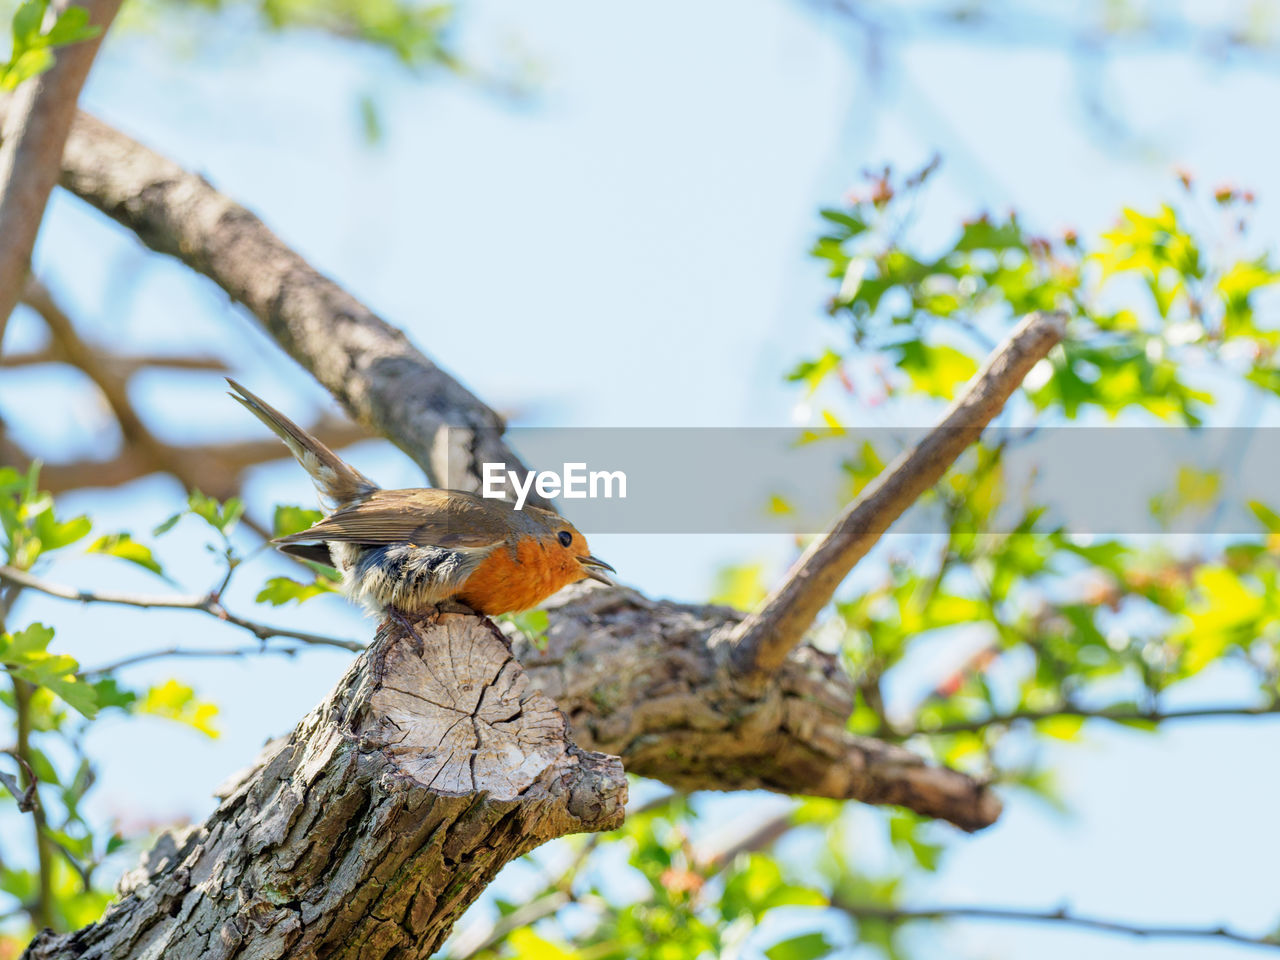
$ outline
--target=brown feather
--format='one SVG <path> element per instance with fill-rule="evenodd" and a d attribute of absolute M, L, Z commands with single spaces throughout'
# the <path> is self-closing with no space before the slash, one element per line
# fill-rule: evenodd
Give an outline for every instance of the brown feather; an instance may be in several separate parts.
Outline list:
<path fill-rule="evenodd" d="M 409 543 L 420 546 L 461 547 L 477 548 L 495 545 L 522 535 L 546 535 L 546 525 L 537 514 L 515 511 L 508 502 L 481 498 L 466 492 L 435 489 L 377 490 L 362 501 L 337 511 L 306 530 L 276 540 L 283 545 L 320 541 L 332 541 L 371 544 Z"/>

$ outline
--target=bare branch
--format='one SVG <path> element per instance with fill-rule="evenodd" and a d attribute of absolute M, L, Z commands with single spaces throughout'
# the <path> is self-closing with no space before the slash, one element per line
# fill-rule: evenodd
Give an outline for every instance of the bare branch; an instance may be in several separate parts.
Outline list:
<path fill-rule="evenodd" d="M 117 376 L 126 379 L 143 370 L 158 369 L 193 371 L 226 372 L 230 370 L 224 360 L 214 355 L 118 354 L 95 345 L 94 349 L 103 364 Z M 0 368 L 17 368 L 53 364 L 65 364 L 71 362 L 65 354 L 53 344 L 39 349 L 0 356 Z"/>
<path fill-rule="evenodd" d="M 67 362 L 81 369 L 98 387 L 118 421 L 125 443 L 120 455 L 104 464 L 90 463 L 87 473 L 54 467 L 41 475 L 45 488 L 55 493 L 64 488 L 56 484 L 69 484 L 71 488 L 117 484 L 159 470 L 172 474 L 187 490 L 198 489 L 225 500 L 240 489 L 240 476 L 250 464 L 278 459 L 285 453 L 277 442 L 265 440 L 211 447 L 173 447 L 154 436 L 137 412 L 130 399 L 125 375 L 111 366 L 99 350 L 82 341 L 70 319 L 42 284 L 30 277 L 24 293 L 24 301 L 39 313 L 51 332 L 55 345 Z M 360 439 L 365 434 L 354 426 L 332 428 L 326 425 L 321 430 L 335 440 Z M 250 516 L 245 518 L 244 523 L 267 541 L 271 533 Z"/>
<path fill-rule="evenodd" d="M 931 488 L 996 415 L 1033 366 L 1064 336 L 1066 317 L 1061 314 L 1033 314 L 1024 319 L 988 359 L 940 421 L 920 443 L 899 457 L 845 509 L 831 531 L 808 547 L 781 585 L 773 590 L 760 609 L 744 620 L 730 640 L 730 663 L 734 672 L 745 681 L 764 684 L 798 643 L 851 570 L 889 528 L 927 490 Z"/>
<path fill-rule="evenodd" d="M 977 732 L 994 727 L 1006 727 L 1021 723 L 1031 723 L 1062 717 L 1105 720 L 1120 723 L 1148 723 L 1157 724 L 1181 720 L 1255 717 L 1280 715 L 1280 698 L 1258 705 L 1222 706 L 1167 710 L 1130 708 L 1087 708 L 1064 705 L 1039 710 L 1025 709 L 980 718 L 907 728 L 893 726 L 881 731 L 879 735 L 893 739 L 907 739 L 914 736 L 935 736 L 969 732 Z"/>
<path fill-rule="evenodd" d="M 1065 908 L 1042 911 L 976 906 L 948 906 L 925 908 L 897 908 L 847 901 L 835 897 L 831 905 L 855 919 L 879 920 L 893 924 L 923 920 L 971 919 L 1006 922 L 1063 924 L 1110 934 L 1120 934 L 1149 939 L 1221 940 L 1249 946 L 1280 949 L 1280 939 L 1273 935 L 1251 936 L 1222 927 L 1166 926 L 1157 925 L 1147 926 L 1076 914 Z"/>
<path fill-rule="evenodd" d="M 27 784 L 24 789 L 20 784 L 18 778 L 8 773 L 0 772 L 0 785 L 4 786 L 14 798 L 19 811 L 25 813 L 33 812 L 38 801 L 37 786 L 38 782 L 27 760 L 18 750 L 3 751 L 11 756 L 19 766 Z"/>
<path fill-rule="evenodd" d="M 122 485 L 157 472 L 169 472 L 164 465 L 155 462 L 139 448 L 126 446 L 111 459 L 41 464 L 40 488 L 54 494 L 91 487 L 107 488 Z M 286 448 L 273 439 L 242 441 L 193 447 L 168 445 L 165 453 L 182 466 L 183 476 L 193 473 L 198 465 L 217 464 L 214 472 L 206 477 L 202 490 L 222 500 L 235 494 L 235 488 L 226 489 L 218 477 L 235 477 L 252 466 L 275 461 L 288 456 Z M 333 450 L 370 438 L 366 430 L 350 422 L 325 420 L 306 428 Z M 0 462 L 26 468 L 35 458 L 16 444 L 0 435 Z"/>
<path fill-rule="evenodd" d="M 57 180 L 64 145 L 75 116 L 76 102 L 100 44 L 100 37 L 58 49 L 51 69 L 19 86 L 5 120 L 0 148 L 0 341 L 6 322 L 18 302 L 48 198 Z M 90 14 L 90 22 L 106 32 L 120 5 L 120 0 L 79 0 Z M 53 19 L 70 5 L 64 0 L 52 4 L 47 16 Z"/>
<path fill-rule="evenodd" d="M 229 649 L 221 648 L 193 648 L 173 647 L 140 653 L 119 659 L 99 666 L 82 669 L 78 675 L 85 677 L 102 675 L 128 667 L 164 659 L 209 659 L 228 658 L 243 659 L 251 656 L 272 654 L 295 657 L 299 648 L 291 647 L 270 646 L 265 644 L 260 646 Z"/>
<path fill-rule="evenodd" d="M 276 637 L 297 640 L 306 644 L 329 646 L 357 652 L 363 649 L 363 645 L 355 641 L 275 627 L 231 614 L 214 595 L 141 595 L 81 590 L 61 584 L 49 582 L 7 565 L 0 565 L 0 580 L 56 598 L 87 603 L 101 603 L 149 609 L 166 609 L 198 611 L 247 630 L 262 641 Z"/>

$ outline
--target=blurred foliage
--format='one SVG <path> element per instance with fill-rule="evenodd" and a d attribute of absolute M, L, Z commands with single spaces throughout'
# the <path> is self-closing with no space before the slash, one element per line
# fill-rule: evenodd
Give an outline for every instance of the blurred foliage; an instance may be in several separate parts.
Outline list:
<path fill-rule="evenodd" d="M 91 726 L 109 715 L 152 716 L 175 722 L 209 737 L 217 736 L 215 705 L 201 699 L 191 686 L 172 678 L 141 688 L 125 683 L 118 673 L 127 663 L 88 669 L 68 654 L 56 652 L 56 629 L 39 622 L 16 622 L 13 613 L 21 591 L 10 584 L 0 587 L 0 669 L 6 676 L 0 695 L 0 726 L 12 732 L 12 746 L 0 753 L 0 903 L 0 956 L 15 955 L 37 929 L 45 925 L 63 931 L 95 921 L 108 901 L 116 873 L 138 854 L 138 842 L 127 844 L 113 825 L 89 820 L 80 806 L 97 779 L 94 764 L 84 747 Z M 5 564 L 22 572 L 37 570 L 52 558 L 81 546 L 84 552 L 123 560 L 160 579 L 168 580 L 153 549 L 124 532 L 93 536 L 89 517 L 59 515 L 51 496 L 39 490 L 39 464 L 24 473 L 9 467 L 0 468 L 0 546 Z M 238 501 L 220 502 L 193 492 L 186 511 L 169 519 L 155 533 L 160 536 L 187 515 L 200 518 L 218 537 L 209 547 L 227 566 L 227 575 L 216 589 L 222 591 L 240 560 L 228 537 L 244 509 Z M 23 837 L 22 818 L 33 824 L 29 841 Z M 105 873 L 99 869 L 113 854 L 119 854 Z"/>
<path fill-rule="evenodd" d="M 44 30 L 43 26 L 48 7 L 48 0 L 29 0 L 17 8 L 12 18 L 11 45 L 8 61 L 0 64 L 0 92 L 12 90 L 24 81 L 38 75 L 53 65 L 55 49 L 95 37 L 100 33 L 100 28 L 89 25 L 87 12 L 83 7 L 69 6 Z"/>
<path fill-rule="evenodd" d="M 1091 723 L 1117 723 L 1145 732 L 1160 727 L 1167 692 L 1212 667 L 1229 666 L 1252 677 L 1257 696 L 1239 709 L 1280 709 L 1280 512 L 1252 503 L 1259 535 L 1224 544 L 1222 537 L 1182 548 L 1046 529 L 1043 508 L 1005 476 L 1008 437 L 970 450 L 921 505 L 942 512 L 950 532 L 936 537 L 932 552 L 883 544 L 877 583 L 841 594 L 821 635 L 836 636 L 858 691 L 852 731 L 911 743 L 935 758 L 1030 795 L 1065 813 L 1048 745 L 1084 739 Z M 812 251 L 835 286 L 827 311 L 841 335 L 787 374 L 823 426 L 858 421 L 860 409 L 896 403 L 911 411 L 941 409 L 1013 324 L 1031 310 L 1062 309 L 1071 317 L 1068 339 L 1035 371 L 1004 416 L 1037 427 L 1051 423 L 1211 424 L 1221 395 L 1242 389 L 1267 404 L 1277 391 L 1275 322 L 1268 322 L 1265 299 L 1280 279 L 1268 256 L 1248 248 L 1249 193 L 1228 187 L 1204 191 L 1182 174 L 1174 201 L 1153 211 L 1123 210 L 1114 228 L 1087 242 L 1071 232 L 1050 239 L 1031 232 L 1013 215 L 967 222 L 938 250 L 913 242 L 913 218 L 936 162 L 903 179 L 879 170 L 844 205 L 821 211 L 823 230 Z M 568 865 L 517 904 L 498 901 L 492 922 L 476 919 L 481 947 L 465 928 L 451 957 L 595 958 L 757 956 L 780 960 L 846 955 L 851 946 L 893 960 L 923 955 L 895 910 L 907 907 L 943 862 L 957 831 L 903 811 L 861 808 L 824 800 L 801 800 L 774 822 L 737 821 L 727 850 L 707 851 L 708 838 L 723 835 L 723 818 L 699 798 L 671 797 L 628 821 L 617 837 L 580 839 Z M 1214 498 L 1217 474 L 1189 463 L 1149 505 L 1155 517 L 1170 517 Z M 750 563 L 720 571 L 712 600 L 749 610 L 779 572 Z M 851 495 L 871 481 L 895 453 L 865 441 L 844 463 Z M 889 698 L 899 674 L 931 681 L 919 696 Z M 849 443 L 840 430 L 823 430 L 821 443 Z M 614 844 L 625 844 L 627 869 L 619 874 Z M 997 512 L 1012 509 L 1014 522 L 994 523 Z"/>

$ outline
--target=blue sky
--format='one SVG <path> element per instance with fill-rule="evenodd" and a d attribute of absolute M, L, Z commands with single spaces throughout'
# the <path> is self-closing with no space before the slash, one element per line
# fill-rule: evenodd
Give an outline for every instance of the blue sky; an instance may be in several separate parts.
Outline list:
<path fill-rule="evenodd" d="M 124 32 L 107 47 L 84 98 L 88 108 L 205 176 L 261 215 L 286 241 L 384 315 L 491 404 L 523 423 L 575 426 L 786 425 L 797 397 L 781 381 L 793 362 L 837 337 L 818 309 L 829 291 L 805 250 L 816 229 L 816 210 L 858 184 L 861 169 L 888 161 L 907 169 L 941 149 L 946 163 L 922 213 L 922 229 L 940 234 L 975 212 L 1013 208 L 1038 229 L 1103 229 L 1122 205 L 1149 206 L 1170 195 L 1174 162 L 1211 182 L 1235 181 L 1259 192 L 1258 235 L 1280 237 L 1277 126 L 1262 120 L 1280 99 L 1280 71 L 1254 66 L 1226 69 L 1178 53 L 1138 52 L 1107 66 L 1107 95 L 1149 146 L 1137 152 L 1103 142 L 1082 116 L 1070 61 L 1050 43 L 1024 50 L 939 37 L 907 44 L 875 84 L 858 67 L 862 53 L 796 3 L 615 4 L 489 0 L 467 5 L 464 36 L 481 63 L 525 52 L 536 60 L 541 95 L 519 106 L 455 82 L 416 79 L 382 57 L 314 37 L 249 41 L 227 26 L 200 37 Z M 1266 929 L 1277 919 L 1266 866 L 1280 859 L 1273 807 L 1280 780 L 1273 762 L 1276 722 L 1222 723 L 1172 729 L 1158 737 L 1099 730 L 1083 745 L 1054 751 L 1075 815 L 1068 820 L 1017 797 L 998 826 L 963 842 L 924 900 L 1076 908 L 1109 916 Z M 114 344 L 208 348 L 236 358 L 238 378 L 295 416 L 334 405 L 215 290 L 156 257 L 72 199 L 56 197 L 36 254 L 37 268 L 88 332 Z M 104 721 L 90 738 L 102 768 L 94 809 L 132 823 L 207 812 L 211 789 L 316 702 L 346 665 L 344 655 L 317 651 L 299 658 L 138 667 L 136 683 L 177 674 L 221 706 L 222 737 L 214 742 L 157 721 Z M 704 599 L 719 563 L 758 556 L 782 563 L 789 545 L 772 538 L 609 536 L 591 545 L 646 593 Z M 71 372 L 5 373 L 0 410 L 18 435 L 51 458 L 110 450 L 109 419 Z M 235 643 L 217 624 L 179 614 L 83 609 L 32 599 L 21 613 L 56 623 L 63 648 L 88 664 L 168 643 Z M 1245 955 L 1238 947 L 1135 942 L 1063 931 L 967 924 L 944 936 L 947 956 L 1209 958 Z M 261 435 L 260 426 L 221 394 L 217 377 L 151 374 L 137 381 L 135 398 L 163 437 L 186 442 Z M 122 489 L 67 497 L 65 509 L 90 511 L 102 529 L 148 530 L 176 508 L 177 485 L 155 477 Z M 201 590 L 217 575 L 195 525 L 183 525 L 161 544 L 161 556 L 185 586 Z M 69 558 L 49 575 L 78 585 L 155 590 L 154 582 L 101 558 Z M 302 472 L 284 461 L 253 472 L 250 505 L 311 500 Z M 388 487 L 419 483 L 413 464 L 384 443 L 354 449 L 355 464 Z M 359 638 L 371 625 L 334 597 L 304 607 L 297 622 Z M 387 139 L 374 148 L 360 141 L 357 101 L 376 89 Z M 1198 703 L 1245 695 L 1236 678 L 1219 673 L 1182 694 Z M 248 611 L 257 583 L 283 565 L 264 556 L 245 570 L 231 602 Z M 39 326 L 18 317 L 6 348 L 28 343 Z"/>

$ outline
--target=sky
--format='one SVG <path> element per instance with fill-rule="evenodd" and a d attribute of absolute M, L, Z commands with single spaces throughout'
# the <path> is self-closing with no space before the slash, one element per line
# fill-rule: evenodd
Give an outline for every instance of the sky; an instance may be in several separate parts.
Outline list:
<path fill-rule="evenodd" d="M 123 32 L 106 47 L 83 98 L 87 108 L 214 182 L 260 215 L 285 241 L 375 309 L 514 423 L 565 426 L 778 426 L 792 422 L 797 398 L 782 374 L 839 336 L 820 314 L 827 284 L 805 252 L 817 229 L 816 210 L 861 183 L 861 170 L 887 162 L 907 170 L 940 150 L 945 164 L 921 213 L 921 230 L 942 236 L 965 216 L 1013 208 L 1038 229 L 1101 230 L 1124 204 L 1147 208 L 1171 195 L 1175 162 L 1207 181 L 1245 184 L 1259 193 L 1258 235 L 1280 237 L 1277 126 L 1260 121 L 1280 98 L 1280 72 L 1262 62 L 1227 68 L 1183 53 L 1138 49 L 1106 66 L 1102 85 L 1141 145 L 1115 142 L 1084 117 L 1072 62 L 1050 41 L 1017 48 L 940 33 L 900 45 L 874 78 L 862 69 L 867 53 L 845 30 L 793 2 L 616 4 L 482 0 L 467 5 L 463 38 L 479 63 L 532 59 L 539 95 L 519 103 L 456 81 L 414 76 L 374 51 L 355 51 L 325 37 L 249 38 L 236 24 Z M 1098 729 L 1082 745 L 1053 749 L 1073 816 L 1013 795 L 998 826 L 960 842 L 940 877 L 919 892 L 919 901 L 1073 908 L 1110 917 L 1269 929 L 1277 919 L 1267 865 L 1277 863 L 1275 721 L 1186 725 L 1155 737 Z M 36 268 L 88 334 L 115 345 L 212 350 L 235 358 L 237 378 L 298 419 L 336 406 L 215 289 L 156 256 L 72 198 L 56 195 L 36 252 Z M 222 707 L 217 741 L 156 720 L 108 720 L 96 725 L 89 746 L 102 765 L 93 810 L 131 826 L 207 813 L 212 789 L 312 706 L 345 668 L 345 654 L 315 650 L 297 658 L 139 666 L 128 678 L 140 684 L 176 674 Z M 721 563 L 761 558 L 775 570 L 791 549 L 785 538 L 609 535 L 591 545 L 647 594 L 703 600 Z M 5 372 L 0 411 L 18 436 L 52 460 L 111 451 L 110 417 L 71 371 Z M 33 597 L 19 615 L 56 623 L 60 648 L 91 665 L 156 645 L 237 643 L 219 624 L 186 614 L 74 607 Z M 1232 958 L 1248 951 L 1226 945 L 1147 943 L 1065 929 L 958 924 L 927 944 L 959 957 Z M 217 376 L 150 373 L 135 383 L 135 400 L 162 437 L 186 443 L 261 436 L 260 425 L 222 394 Z M 155 476 L 121 489 L 66 496 L 63 510 L 91 512 L 99 529 L 150 530 L 181 503 L 176 483 Z M 197 524 L 189 520 L 160 542 L 159 555 L 186 589 L 203 590 L 218 577 Z M 103 558 L 69 556 L 45 573 L 80 586 L 157 591 L 157 582 Z M 253 471 L 246 498 L 260 517 L 273 502 L 309 503 L 312 491 L 292 461 Z M 353 463 L 388 487 L 419 484 L 414 465 L 388 445 L 370 441 L 350 451 Z M 372 625 L 337 598 L 317 599 L 289 622 L 359 639 Z M 251 600 L 265 576 L 288 571 L 284 562 L 261 555 L 238 574 L 228 605 L 268 618 Z M 1189 704 L 1247 696 L 1238 678 L 1218 672 L 1178 693 Z M 359 99 L 374 91 L 386 137 L 371 147 L 360 138 Z M 39 324 L 15 316 L 6 350 L 33 343 Z M 705 801 L 743 819 L 765 808 L 739 797 Z"/>

